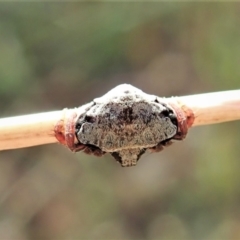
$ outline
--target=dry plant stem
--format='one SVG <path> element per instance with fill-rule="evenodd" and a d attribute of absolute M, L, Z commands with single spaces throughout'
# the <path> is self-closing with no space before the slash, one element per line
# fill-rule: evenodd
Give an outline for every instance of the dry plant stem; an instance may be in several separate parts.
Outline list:
<path fill-rule="evenodd" d="M 180 97 L 178 98 L 181 103 L 189 108 L 193 111 L 195 118 L 192 126 L 205 125 L 218 123 L 236 120 L 240 120 L 240 90 L 233 90 L 231 91 L 219 92 L 193 95 Z"/>
<path fill-rule="evenodd" d="M 56 111 L 52 112 L 49 112 L 22 116 L 6 118 L 0 119 L 0 150 L 9 149 L 13 149 L 26 147 L 57 142 L 57 140 L 54 135 L 54 127 L 56 123 L 59 119 L 63 118 L 64 114 L 64 111 Z"/>
<path fill-rule="evenodd" d="M 0 119 L 0 150 L 14 149 L 45 144 L 58 142 L 54 133 L 54 129 L 57 123 L 62 122 L 63 128 L 64 128 L 66 112 L 68 116 L 72 111 L 76 111 L 76 109 L 69 109 L 66 110 L 50 112 L 14 117 Z M 186 96 L 174 98 L 165 98 L 166 101 L 178 103 L 180 107 L 186 107 L 192 110 L 195 118 L 192 126 L 212 124 L 240 119 L 240 90 L 220 92 Z"/>

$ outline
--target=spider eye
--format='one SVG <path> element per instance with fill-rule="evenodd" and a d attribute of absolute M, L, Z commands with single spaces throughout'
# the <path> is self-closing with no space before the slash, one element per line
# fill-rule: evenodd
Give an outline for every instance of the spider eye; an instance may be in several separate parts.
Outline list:
<path fill-rule="evenodd" d="M 169 111 L 170 110 L 166 109 L 162 111 L 161 114 L 162 115 L 166 117 L 169 117 Z"/>
<path fill-rule="evenodd" d="M 85 116 L 85 121 L 90 123 L 94 123 L 95 122 L 95 118 L 92 116 Z"/>

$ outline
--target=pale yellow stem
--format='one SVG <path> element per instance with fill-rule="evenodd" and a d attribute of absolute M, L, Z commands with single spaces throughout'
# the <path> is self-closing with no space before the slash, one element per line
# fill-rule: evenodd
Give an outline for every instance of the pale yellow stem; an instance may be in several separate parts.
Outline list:
<path fill-rule="evenodd" d="M 231 90 L 233 91 L 228 91 L 212 93 L 194 95 L 179 97 L 180 101 L 183 103 L 193 111 L 195 118 L 193 126 L 211 124 L 236 120 L 240 120 L 240 90 Z"/>
<path fill-rule="evenodd" d="M 13 117 L 0 119 L 0 150 L 9 149 L 13 149 L 45 144 L 58 142 L 54 135 L 54 127 L 57 122 L 63 117 L 64 111 L 58 111 L 42 113 Z"/>

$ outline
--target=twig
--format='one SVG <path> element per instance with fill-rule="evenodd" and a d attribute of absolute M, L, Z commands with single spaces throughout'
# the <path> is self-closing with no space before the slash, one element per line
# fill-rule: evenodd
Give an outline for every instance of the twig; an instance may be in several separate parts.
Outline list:
<path fill-rule="evenodd" d="M 4 118 L 0 119 L 0 150 L 22 148 L 32 146 L 58 142 L 54 135 L 54 127 L 57 122 L 63 117 L 63 111 L 53 111 L 55 112 L 50 112 L 34 114 L 15 117 Z"/>
<path fill-rule="evenodd" d="M 183 103 L 193 111 L 195 118 L 194 122 L 192 126 L 214 124 L 224 122 L 236 120 L 240 120 L 240 90 L 233 90 L 231 91 L 227 91 L 211 93 L 202 94 L 194 95 L 179 97 L 180 101 Z"/>
<path fill-rule="evenodd" d="M 55 135 L 56 126 L 59 121 L 65 122 L 66 114 L 68 115 L 75 111 L 73 109 L 64 109 L 66 110 L 34 114 L 0 119 L 0 150 L 14 149 L 59 142 Z M 165 101 L 177 101 L 180 107 L 186 106 L 188 108 L 192 110 L 195 119 L 192 126 L 212 124 L 240 119 L 240 90 L 232 90 L 234 91 L 229 91 L 194 95 L 175 98 L 166 98 Z"/>

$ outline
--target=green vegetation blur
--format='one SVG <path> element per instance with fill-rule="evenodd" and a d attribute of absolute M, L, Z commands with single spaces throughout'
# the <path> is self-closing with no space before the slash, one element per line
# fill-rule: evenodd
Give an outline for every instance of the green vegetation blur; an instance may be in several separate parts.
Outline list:
<path fill-rule="evenodd" d="M 165 97 L 225 90 L 238 89 L 240 84 L 240 3 L 126 3 L 73 3 L 68 2 L 50 3 L 45 2 L 21 3 L 0 3 L 0 117 L 6 117 L 76 107 L 102 95 L 118 84 L 129 83 L 149 93 Z M 240 239 L 240 121 L 192 128 L 184 141 L 175 143 L 159 154 L 147 153 L 141 158 L 136 167 L 123 168 L 109 155 L 99 158 L 81 153 L 73 154 L 66 148 L 58 144 L 54 144 L 0 152 L 0 239 L 24 240 L 61 239 L 158 239 L 162 240 L 175 239 L 189 240 L 194 239 Z"/>

